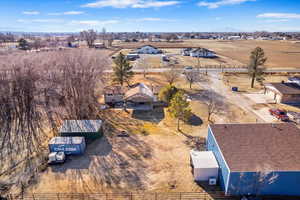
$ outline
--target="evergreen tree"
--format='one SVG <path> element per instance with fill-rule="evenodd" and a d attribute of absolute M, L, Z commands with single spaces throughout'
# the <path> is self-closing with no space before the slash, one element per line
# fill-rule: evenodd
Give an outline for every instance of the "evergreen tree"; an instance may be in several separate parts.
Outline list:
<path fill-rule="evenodd" d="M 18 41 L 18 43 L 19 49 L 24 50 L 29 50 L 30 48 L 29 47 L 29 43 L 27 42 L 28 41 L 22 38 Z"/>
<path fill-rule="evenodd" d="M 178 91 L 174 96 L 171 101 L 170 107 L 168 109 L 172 117 L 177 119 L 177 130 L 180 130 L 179 125 L 180 120 L 185 122 L 188 121 L 191 116 L 191 110 L 189 106 L 189 103 L 184 96 L 183 92 L 182 91 Z"/>
<path fill-rule="evenodd" d="M 251 88 L 255 87 L 254 86 L 254 81 L 262 82 L 264 80 L 263 75 L 264 68 L 262 67 L 267 60 L 267 59 L 265 56 L 264 50 L 262 48 L 258 47 L 256 47 L 251 53 L 249 66 L 248 69 L 249 76 L 251 77 Z"/>
<path fill-rule="evenodd" d="M 114 73 L 113 82 L 120 84 L 122 87 L 125 82 L 128 83 L 129 83 L 130 79 L 132 78 L 134 74 L 131 70 L 132 70 L 132 67 L 129 62 L 126 58 L 121 52 L 114 60 L 115 65 L 113 68 Z"/>

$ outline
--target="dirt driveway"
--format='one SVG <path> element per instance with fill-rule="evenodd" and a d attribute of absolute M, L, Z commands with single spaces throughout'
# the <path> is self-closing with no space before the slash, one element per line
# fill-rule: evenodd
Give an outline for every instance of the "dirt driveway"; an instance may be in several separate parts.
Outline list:
<path fill-rule="evenodd" d="M 222 79 L 222 75 L 219 73 L 212 73 L 208 75 L 208 76 L 211 82 L 212 83 L 206 84 L 208 83 L 198 83 L 202 85 L 202 86 L 214 91 L 215 92 L 222 96 L 227 101 L 239 107 L 245 111 L 254 114 L 256 117 L 256 122 L 273 122 L 274 118 L 270 117 L 270 114 L 269 114 L 267 109 L 263 108 L 258 110 L 253 108 L 256 103 L 255 101 L 251 100 L 252 99 L 246 96 L 248 95 L 243 95 L 243 93 L 236 92 L 232 92 L 224 83 Z"/>

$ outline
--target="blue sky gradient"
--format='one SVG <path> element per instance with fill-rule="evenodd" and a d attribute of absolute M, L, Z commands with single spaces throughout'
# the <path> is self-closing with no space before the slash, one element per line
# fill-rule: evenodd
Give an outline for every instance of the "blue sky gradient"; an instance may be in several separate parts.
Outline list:
<path fill-rule="evenodd" d="M 136 31 L 151 32 L 207 32 L 240 31 L 300 31 L 300 0 L 200 0 L 42 0 L 28 0 L 24 1 L 16 0 L 0 1 L 0 31 L 46 32 L 77 32 L 81 30 L 93 28 L 99 31 L 104 27 L 110 32 L 132 32 Z"/>

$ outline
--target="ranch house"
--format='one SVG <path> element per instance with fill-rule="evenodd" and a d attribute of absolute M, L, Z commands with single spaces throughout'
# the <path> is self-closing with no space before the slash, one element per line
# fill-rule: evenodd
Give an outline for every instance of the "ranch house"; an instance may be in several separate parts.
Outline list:
<path fill-rule="evenodd" d="M 159 54 L 163 52 L 159 49 L 151 45 L 146 45 L 144 46 L 143 46 L 139 48 L 138 47 L 135 51 L 139 54 Z"/>

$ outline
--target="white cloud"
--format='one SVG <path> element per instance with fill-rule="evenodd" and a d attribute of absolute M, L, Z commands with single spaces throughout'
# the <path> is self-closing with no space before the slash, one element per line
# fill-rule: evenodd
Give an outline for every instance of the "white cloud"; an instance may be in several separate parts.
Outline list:
<path fill-rule="evenodd" d="M 300 14 L 290 13 L 265 13 L 257 15 L 257 18 L 268 18 L 283 19 L 300 19 Z"/>
<path fill-rule="evenodd" d="M 41 13 L 37 11 L 23 11 L 22 13 L 25 15 L 38 15 Z"/>
<path fill-rule="evenodd" d="M 94 26 L 101 26 L 106 25 L 119 23 L 119 21 L 117 20 L 106 20 L 102 21 L 98 20 L 82 20 L 76 21 L 78 20 L 73 20 L 72 22 L 71 20 L 71 25 L 79 25 Z"/>
<path fill-rule="evenodd" d="M 63 15 L 80 15 L 85 13 L 81 11 L 66 11 L 68 12 L 56 13 L 48 13 L 48 15 L 58 16 Z"/>
<path fill-rule="evenodd" d="M 207 7 L 211 9 L 217 8 L 221 6 L 229 5 L 233 5 L 240 4 L 247 2 L 255 1 L 257 0 L 221 0 L 213 2 L 202 1 L 198 3 L 198 6 L 202 6 Z"/>
<path fill-rule="evenodd" d="M 155 21 L 153 22 L 157 21 L 170 22 L 174 22 L 178 20 L 173 19 L 169 19 L 157 18 L 151 17 L 147 17 L 145 18 L 133 19 L 130 21 L 137 22 L 151 22 Z"/>
<path fill-rule="evenodd" d="M 143 2 L 135 4 L 131 7 L 136 8 L 148 8 L 155 7 L 155 8 L 169 6 L 175 5 L 180 3 L 177 1 L 151 1 L 149 2 Z"/>
<path fill-rule="evenodd" d="M 24 23 L 59 23 L 64 22 L 63 20 L 59 19 L 34 19 L 30 20 L 18 19 L 17 22 Z"/>
<path fill-rule="evenodd" d="M 101 0 L 95 2 L 82 5 L 82 7 L 99 8 L 105 7 L 124 8 L 129 8 L 127 7 L 136 8 L 155 8 L 169 6 L 175 5 L 180 3 L 179 2 L 174 0 L 170 1 L 146 0 Z"/>
<path fill-rule="evenodd" d="M 140 18 L 142 19 L 137 19 L 137 21 L 160 21 L 163 19 L 159 18 Z"/>
<path fill-rule="evenodd" d="M 279 22 L 287 22 L 290 20 L 286 19 L 276 19 L 272 20 L 265 20 L 264 22 L 270 23 Z"/>

